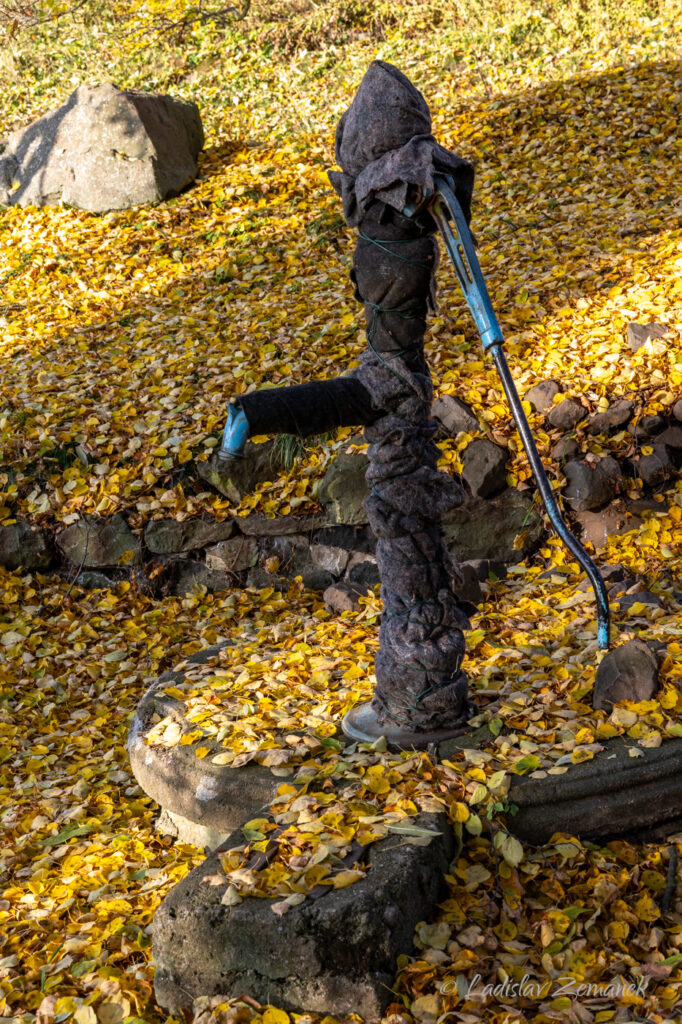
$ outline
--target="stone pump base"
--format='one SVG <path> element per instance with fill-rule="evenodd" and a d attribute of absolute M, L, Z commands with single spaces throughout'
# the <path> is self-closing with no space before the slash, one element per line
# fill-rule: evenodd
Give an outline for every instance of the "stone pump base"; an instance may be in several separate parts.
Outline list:
<path fill-rule="evenodd" d="M 229 880 L 220 881 L 219 853 L 245 841 L 239 826 L 255 817 L 266 816 L 282 780 L 263 765 L 251 763 L 236 769 L 211 762 L 224 748 L 208 738 L 209 755 L 198 760 L 191 745 L 153 746 L 145 738 L 154 721 L 169 716 L 188 732 L 193 726 L 184 718 L 184 704 L 166 691 L 199 665 L 219 667 L 220 644 L 190 657 L 181 669 L 163 674 L 141 698 L 127 744 L 134 773 L 144 791 L 161 805 L 166 827 L 181 840 L 218 849 L 172 890 L 157 912 L 154 923 L 155 984 L 158 1003 L 176 1017 L 191 1011 L 197 998 L 247 996 L 288 1009 L 332 1014 L 359 1013 L 368 1021 L 378 1021 L 391 999 L 396 956 L 411 953 L 414 929 L 446 896 L 444 875 L 458 851 L 458 839 L 446 818 L 428 813 L 409 820 L 421 830 L 425 845 L 410 845 L 402 835 L 390 835 L 366 849 L 367 877 L 344 889 L 327 891 L 294 907 L 282 918 L 271 911 L 272 900 L 247 897 L 235 907 L 223 900 Z M 682 830 L 682 739 L 668 739 L 657 749 L 640 748 L 634 759 L 624 738 L 614 738 L 589 762 L 569 766 L 564 775 L 517 779 L 507 797 L 519 810 L 506 821 L 510 831 L 533 844 L 547 843 L 555 832 L 600 841 L 623 835 L 634 840 L 659 840 Z M 451 760 L 463 748 L 484 747 L 491 737 L 485 727 L 433 744 L 432 757 Z"/>

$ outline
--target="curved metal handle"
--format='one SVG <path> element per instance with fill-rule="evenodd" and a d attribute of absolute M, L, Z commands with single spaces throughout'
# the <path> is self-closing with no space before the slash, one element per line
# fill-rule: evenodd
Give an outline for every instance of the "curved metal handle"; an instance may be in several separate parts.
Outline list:
<path fill-rule="evenodd" d="M 606 589 L 601 574 L 581 544 L 569 529 L 558 506 L 543 466 L 503 351 L 503 336 L 493 308 L 465 217 L 449 180 L 437 175 L 435 182 L 437 190 L 429 208 L 432 216 L 441 234 L 457 275 L 465 299 L 478 328 L 484 349 L 490 351 L 501 381 L 537 486 L 549 518 L 556 532 L 587 573 L 594 591 L 597 607 L 597 631 L 599 648 L 609 648 L 610 613 Z"/>

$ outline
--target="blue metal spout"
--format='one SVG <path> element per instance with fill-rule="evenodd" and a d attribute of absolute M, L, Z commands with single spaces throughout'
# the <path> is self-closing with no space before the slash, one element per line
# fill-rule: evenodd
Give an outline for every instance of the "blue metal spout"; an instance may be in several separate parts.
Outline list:
<path fill-rule="evenodd" d="M 225 425 L 221 447 L 218 452 L 218 456 L 221 461 L 228 462 L 243 457 L 245 445 L 249 435 L 249 425 L 245 414 L 241 408 L 231 401 L 227 406 L 227 420 Z"/>

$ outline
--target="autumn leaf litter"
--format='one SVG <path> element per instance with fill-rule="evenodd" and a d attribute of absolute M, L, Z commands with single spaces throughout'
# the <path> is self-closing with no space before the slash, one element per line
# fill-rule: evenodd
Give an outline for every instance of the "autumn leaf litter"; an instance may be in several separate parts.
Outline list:
<path fill-rule="evenodd" d="M 541 849 L 523 848 L 498 818 L 512 775 L 558 773 L 595 755 L 607 737 L 625 735 L 635 754 L 681 734 L 682 625 L 670 581 L 681 577 L 682 489 L 677 483 L 637 531 L 611 539 L 599 559 L 644 574 L 664 607 L 614 612 L 620 640 L 642 635 L 666 645 L 658 699 L 594 714 L 589 703 L 597 665 L 594 607 L 577 567 L 554 539 L 504 581 L 490 581 L 468 640 L 467 671 L 492 737 L 483 748 L 436 764 L 428 754 L 391 754 L 379 746 L 340 749 L 335 737 L 344 710 L 370 695 L 380 601 L 368 596 L 359 612 L 330 617 L 317 596 L 293 585 L 288 595 L 250 590 L 153 600 L 123 582 L 111 592 L 89 592 L 53 578 L 5 572 L 0 576 L 3 714 L 0 723 L 5 882 L 0 898 L 2 1013 L 89 1024 L 165 1019 L 153 1001 L 149 926 L 159 901 L 203 856 L 155 833 L 156 808 L 131 778 L 124 742 L 134 706 L 156 676 L 210 643 L 228 641 L 214 663 L 193 669 L 168 694 L 184 709 L 185 725 L 159 720 L 146 740 L 233 765 L 261 762 L 282 778 L 270 815 L 245 825 L 244 849 L 223 856 L 228 902 L 252 894 L 274 897 L 280 914 L 320 887 L 351 884 L 364 873 L 362 849 L 395 829 L 419 843 L 409 824 L 420 810 L 444 810 L 466 841 L 449 874 L 450 894 L 436 918 L 417 927 L 415 957 L 402 958 L 391 1019 L 430 1022 L 452 1009 L 460 1022 L 675 1020 L 682 974 L 680 905 L 661 907 L 674 845 L 584 844 L 563 835 Z M 84 513 L 126 511 L 135 530 L 154 516 L 296 514 L 316 510 L 316 487 L 332 454 L 354 440 L 347 432 L 235 505 L 197 485 L 190 469 L 215 449 L 226 399 L 248 388 L 334 374 L 357 358 L 365 343 L 347 281 L 352 242 L 325 181 L 334 123 L 376 48 L 359 41 L 338 62 L 325 97 L 310 75 L 321 55 L 307 55 L 285 70 L 276 59 L 229 49 L 225 59 L 254 85 L 235 107 L 242 135 L 233 134 L 221 77 L 212 71 L 192 90 L 209 114 L 209 141 L 196 187 L 161 207 L 95 217 L 69 209 L 5 210 L 0 221 L 3 336 L 1 519 L 27 514 L 39 523 L 69 524 Z M 551 375 L 595 410 L 624 393 L 636 398 L 640 415 L 665 411 L 682 389 L 680 346 L 679 85 L 665 65 L 653 63 L 661 38 L 643 27 L 641 43 L 608 67 L 591 53 L 576 74 L 531 57 L 519 68 L 484 61 L 485 86 L 467 61 L 444 70 L 438 49 L 393 38 L 383 54 L 413 75 L 435 107 L 437 136 L 477 162 L 476 235 L 520 392 Z M 439 273 L 442 306 L 427 343 L 438 389 L 467 400 L 495 439 L 510 446 L 509 484 L 528 486 L 529 473 L 492 367 L 485 361 L 444 262 Z M 541 989 L 563 972 L 592 982 L 646 976 L 645 997 L 573 1001 Z M 542 994 L 523 1005 L 499 993 L 477 998 L 466 990 L 477 974 L 486 981 L 536 979 Z M 664 322 L 671 335 L 630 354 L 622 339 L 629 320 Z M 284 1010 L 209 1006 L 211 1019 L 285 1024 Z M 622 452 L 627 437 L 590 437 L 577 430 L 583 452 Z M 467 436 L 442 444 L 442 465 L 458 471 Z M 545 461 L 554 438 L 534 414 L 530 419 Z M 258 852 L 267 854 L 259 871 L 246 867 Z"/>

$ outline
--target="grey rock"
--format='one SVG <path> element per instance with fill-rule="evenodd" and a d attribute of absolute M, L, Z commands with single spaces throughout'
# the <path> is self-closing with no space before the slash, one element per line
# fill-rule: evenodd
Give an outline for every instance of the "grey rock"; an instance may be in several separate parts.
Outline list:
<path fill-rule="evenodd" d="M 592 760 L 569 766 L 565 774 L 537 779 L 526 776 L 513 780 L 507 799 L 520 809 L 507 819 L 507 827 L 522 839 L 535 844 L 546 844 L 555 832 L 576 836 L 584 840 L 607 840 L 619 835 L 631 835 L 634 841 L 652 842 L 654 834 L 664 837 L 680 831 L 680 807 L 682 803 L 682 739 L 666 739 L 659 748 L 641 748 L 628 737 L 616 737 L 604 743 L 604 749 L 597 752 Z M 642 659 L 645 672 L 652 671 L 644 655 Z M 629 756 L 634 747 L 638 757 Z"/>
<path fill-rule="evenodd" d="M 328 569 L 324 569 L 312 559 L 308 536 L 301 534 L 290 534 L 261 538 L 259 543 L 260 551 L 259 565 L 261 569 L 265 567 L 268 560 L 274 557 L 279 563 L 276 569 L 272 570 L 274 576 L 290 580 L 298 576 L 302 577 L 303 585 L 310 589 L 323 590 L 335 581 L 335 577 Z M 256 585 L 254 569 L 247 579 L 248 585 Z"/>
<path fill-rule="evenodd" d="M 234 525 L 231 519 L 220 522 L 213 519 L 198 518 L 181 521 L 171 518 L 150 521 L 145 528 L 144 537 L 145 543 L 150 552 L 161 555 L 174 554 L 192 550 L 230 538 L 234 531 Z"/>
<path fill-rule="evenodd" d="M 651 437 L 655 436 L 665 429 L 667 422 L 663 416 L 657 415 L 644 415 L 634 420 L 628 425 L 628 430 L 634 437 Z"/>
<path fill-rule="evenodd" d="M 12 524 L 0 526 L 0 566 L 11 571 L 19 569 L 30 571 L 49 568 L 52 563 L 52 555 L 46 532 L 32 527 L 27 521 L 21 519 Z"/>
<path fill-rule="evenodd" d="M 637 702 L 652 699 L 658 689 L 658 659 L 646 643 L 638 639 L 633 639 L 607 653 L 598 667 L 592 699 L 593 707 L 610 713 L 614 704 L 625 700 Z"/>
<path fill-rule="evenodd" d="M 0 205 L 40 206 L 60 202 L 97 213 L 157 202 L 178 194 L 195 179 L 197 171 L 197 157 L 205 142 L 198 106 L 168 96 L 121 90 L 111 84 L 80 85 L 62 105 L 25 128 L 15 132 L 6 139 L 0 157 Z"/>
<path fill-rule="evenodd" d="M 632 586 L 636 581 L 632 573 L 621 564 L 601 566 L 600 572 L 609 594 L 614 596 Z"/>
<path fill-rule="evenodd" d="M 609 502 L 619 493 L 622 485 L 622 474 L 618 464 L 610 455 L 598 460 L 594 467 L 583 461 L 571 460 L 565 465 L 564 472 L 567 482 L 564 492 L 565 498 L 576 512 L 597 509 Z"/>
<path fill-rule="evenodd" d="M 551 427 L 566 430 L 570 430 L 587 415 L 587 410 L 583 407 L 581 403 L 569 398 L 565 398 L 560 402 L 553 406 L 547 415 L 547 420 Z"/>
<path fill-rule="evenodd" d="M 208 462 L 197 462 L 196 469 L 198 475 L 220 493 L 236 504 L 241 502 L 242 498 L 253 491 L 259 484 L 274 478 L 282 467 L 273 442 L 258 444 L 247 442 L 243 457 L 226 462 L 219 459 L 215 452 Z"/>
<path fill-rule="evenodd" d="M 590 542 L 596 549 L 606 546 L 609 536 L 621 535 L 638 526 L 641 520 L 631 515 L 628 511 L 624 503 L 617 501 L 597 511 L 585 510 L 576 514 L 576 522 L 581 526 L 581 539 L 583 543 Z"/>
<path fill-rule="evenodd" d="M 179 842 L 210 850 L 215 849 L 223 844 L 229 838 L 229 834 L 198 822 L 193 822 L 179 814 L 175 814 L 164 808 L 154 823 L 155 831 L 162 835 L 168 835 Z"/>
<path fill-rule="evenodd" d="M 314 543 L 310 545 L 310 554 L 313 562 L 321 568 L 330 572 L 335 576 L 342 576 L 347 566 L 350 556 L 350 552 L 346 549 L 342 547 Z"/>
<path fill-rule="evenodd" d="M 550 454 L 555 461 L 564 462 L 573 459 L 580 454 L 580 448 L 576 440 L 573 437 L 567 436 L 562 438 L 552 446 Z"/>
<path fill-rule="evenodd" d="M 663 604 L 660 598 L 656 595 L 646 590 L 639 590 L 633 593 L 627 593 L 618 599 L 618 605 L 621 612 L 627 612 L 635 603 L 641 603 L 652 608 L 663 608 Z"/>
<path fill-rule="evenodd" d="M 650 339 L 657 339 L 663 336 L 669 330 L 666 326 L 653 322 L 645 324 L 633 323 L 627 324 L 627 342 L 632 352 L 635 352 Z"/>
<path fill-rule="evenodd" d="M 496 561 L 486 558 L 475 558 L 461 563 L 462 566 L 467 565 L 473 567 L 479 581 L 485 581 L 490 579 L 497 580 L 505 579 L 508 574 L 506 565 L 500 561 Z"/>
<path fill-rule="evenodd" d="M 93 570 L 87 570 L 80 573 L 75 580 L 76 585 L 88 590 L 103 589 L 107 589 L 115 586 L 115 581 L 104 574 Z"/>
<path fill-rule="evenodd" d="M 657 447 L 663 445 L 674 450 L 676 452 L 682 450 L 682 426 L 673 425 L 669 427 L 655 438 L 655 443 Z"/>
<path fill-rule="evenodd" d="M 73 565 L 85 568 L 112 568 L 129 566 L 140 562 L 141 550 L 140 540 L 134 536 L 121 514 L 117 514 L 109 519 L 87 516 L 67 527 L 56 536 L 57 543 L 64 555 Z"/>
<path fill-rule="evenodd" d="M 347 581 L 340 581 L 325 589 L 323 596 L 324 602 L 327 610 L 333 614 L 340 614 L 346 611 L 352 611 L 360 609 L 359 598 L 367 592 L 362 588 Z"/>
<path fill-rule="evenodd" d="M 213 570 L 203 563 L 189 560 L 176 562 L 172 569 L 172 581 L 170 589 L 173 595 L 182 597 L 191 595 L 199 588 L 205 588 L 208 593 L 220 593 L 231 589 L 235 584 L 234 577 L 225 572 Z"/>
<path fill-rule="evenodd" d="M 675 419 L 682 422 L 682 397 L 675 402 L 672 408 L 672 414 Z"/>
<path fill-rule="evenodd" d="M 452 395 L 442 395 L 437 398 L 431 409 L 432 414 L 442 425 L 443 431 L 447 436 L 455 437 L 462 432 L 475 432 L 479 430 L 479 420 L 469 405 Z"/>
<path fill-rule="evenodd" d="M 214 852 L 171 891 L 155 914 L 153 946 L 156 997 L 162 1008 L 181 1018 L 198 995 L 246 996 L 287 1009 L 341 1016 L 353 1012 L 370 1021 L 378 1021 L 390 1000 L 397 955 L 411 952 L 415 925 L 428 917 L 446 893 L 444 874 L 457 850 L 453 833 L 444 816 L 421 815 L 412 822 L 433 831 L 435 837 L 425 846 L 406 844 L 402 836 L 392 835 L 366 848 L 367 876 L 354 884 L 338 890 L 326 887 L 317 898 L 309 898 L 280 916 L 271 911 L 272 900 L 245 897 L 241 903 L 230 907 L 221 902 L 229 883 L 208 884 L 207 878 L 221 878 L 220 853 Z M 244 843 L 241 831 L 228 840 L 226 849 Z"/>
<path fill-rule="evenodd" d="M 367 523 L 367 515 L 362 504 L 369 493 L 365 477 L 365 473 L 369 464 L 367 456 L 363 453 L 351 453 L 343 452 L 336 457 L 330 466 L 320 486 L 319 497 L 321 504 L 328 507 L 330 517 L 333 522 L 338 524 L 355 525 Z"/>
<path fill-rule="evenodd" d="M 644 484 L 652 488 L 657 487 L 673 477 L 677 471 L 668 451 L 664 446 L 649 454 L 641 456 L 633 465 L 635 475 L 640 477 Z"/>
<path fill-rule="evenodd" d="M 356 526 L 332 525 L 319 530 L 315 530 L 310 539 L 311 544 L 329 546 L 335 548 L 342 548 L 350 553 L 357 553 L 374 554 L 376 546 L 376 539 L 368 525 Z"/>
<path fill-rule="evenodd" d="M 238 572 L 254 567 L 258 560 L 258 545 L 255 538 L 243 535 L 222 541 L 206 549 L 205 556 L 207 565 L 210 569 L 228 573 Z"/>
<path fill-rule="evenodd" d="M 550 379 L 540 382 L 523 395 L 525 401 L 529 402 L 534 411 L 539 412 L 544 412 L 552 407 L 554 398 L 560 391 L 560 387 L 556 381 Z"/>
<path fill-rule="evenodd" d="M 378 566 L 375 557 L 361 553 L 355 553 L 349 561 L 346 575 L 346 579 L 365 590 L 371 589 L 380 582 Z"/>
<path fill-rule="evenodd" d="M 474 496 L 484 498 L 499 492 L 507 486 L 506 475 L 506 466 L 509 455 L 507 450 L 486 439 L 478 439 L 471 442 L 464 451 L 462 458 L 462 477 Z"/>
<path fill-rule="evenodd" d="M 300 516 L 288 515 L 276 516 L 271 519 L 267 517 L 262 513 L 255 512 L 243 517 L 237 517 L 234 521 L 236 528 L 243 534 L 260 537 L 310 533 L 324 528 L 327 522 L 326 517 L 322 515 L 316 516 Z"/>
<path fill-rule="evenodd" d="M 474 609 L 483 601 L 483 594 L 481 588 L 476 564 L 471 561 L 461 562 L 459 567 L 463 576 L 463 584 L 455 589 L 455 593 L 459 602 L 471 605 Z"/>
<path fill-rule="evenodd" d="M 627 399 L 621 398 L 610 405 L 608 409 L 603 412 L 594 414 L 588 421 L 588 431 L 591 435 L 608 434 L 614 433 L 625 426 L 631 420 L 634 410 L 634 403 Z"/>
<path fill-rule="evenodd" d="M 544 526 L 542 518 L 535 506 L 533 492 L 508 489 L 500 495 L 489 499 L 473 499 L 447 513 L 442 520 L 444 537 L 448 550 L 460 562 L 475 559 L 485 559 L 495 562 L 516 563 L 537 549 L 544 535 Z"/>

